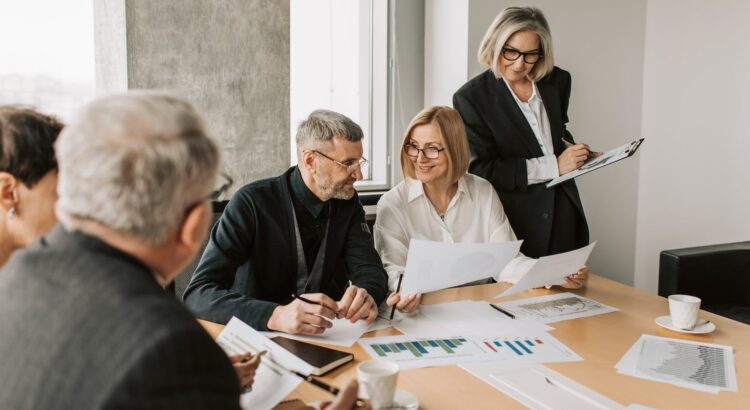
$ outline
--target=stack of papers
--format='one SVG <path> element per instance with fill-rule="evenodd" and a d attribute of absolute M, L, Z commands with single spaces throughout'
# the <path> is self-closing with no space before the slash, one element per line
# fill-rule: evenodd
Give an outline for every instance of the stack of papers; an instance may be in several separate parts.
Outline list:
<path fill-rule="evenodd" d="M 594 300 L 587 298 L 568 292 L 562 293 L 522 299 L 499 304 L 499 306 L 513 314 L 518 318 L 524 318 L 538 321 L 542 323 L 550 323 L 602 314 L 617 311 L 618 309 L 600 303 Z"/>
<path fill-rule="evenodd" d="M 668 383 L 681 387 L 714 393 L 723 390 L 737 392 L 736 372 L 734 365 L 733 348 L 728 346 L 646 335 L 642 335 L 639 339 L 615 366 L 620 373 L 650 380 Z"/>

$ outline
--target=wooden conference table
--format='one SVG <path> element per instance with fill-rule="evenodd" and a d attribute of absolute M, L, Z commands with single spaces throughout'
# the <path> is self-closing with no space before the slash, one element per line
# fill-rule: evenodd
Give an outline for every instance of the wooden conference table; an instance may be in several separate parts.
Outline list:
<path fill-rule="evenodd" d="M 577 362 L 543 364 L 624 405 L 634 402 L 658 409 L 702 409 L 709 408 L 732 409 L 750 409 L 750 326 L 702 310 L 698 316 L 713 321 L 718 328 L 709 335 L 692 335 L 673 332 L 655 325 L 654 318 L 668 314 L 668 304 L 666 299 L 596 275 L 591 275 L 587 288 L 572 292 L 620 309 L 619 311 L 590 317 L 553 323 L 551 334 L 572 349 L 585 360 Z M 716 395 L 618 374 L 614 366 L 643 333 L 660 336 L 734 346 L 738 385 L 738 393 L 722 392 Z M 400 371 L 397 388 L 408 390 L 419 398 L 421 409 L 476 409 L 525 408 L 520 403 L 456 366 L 457 365 Z M 509 284 L 494 284 L 448 289 L 423 295 L 423 303 L 428 304 L 470 299 L 492 301 L 494 296 Z M 352 352 L 356 360 L 329 373 L 321 379 L 340 387 L 356 376 L 356 363 L 371 359 L 356 343 L 352 348 L 331 347 Z M 305 401 L 330 400 L 330 394 L 304 382 L 289 397 Z M 508 300 L 557 293 L 561 288 L 531 290 L 501 300 Z M 224 326 L 213 323 L 200 321 L 210 334 L 215 338 Z M 362 337 L 397 335 L 401 333 L 389 328 L 367 333 Z"/>

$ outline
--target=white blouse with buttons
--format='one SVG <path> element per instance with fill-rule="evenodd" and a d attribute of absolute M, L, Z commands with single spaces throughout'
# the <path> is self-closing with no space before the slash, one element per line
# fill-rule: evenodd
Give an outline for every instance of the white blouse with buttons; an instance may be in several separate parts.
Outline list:
<path fill-rule="evenodd" d="M 397 287 L 398 276 L 405 268 L 410 239 L 419 239 L 452 243 L 478 243 L 515 241 L 516 237 L 505 214 L 497 194 L 489 182 L 475 175 L 466 174 L 459 180 L 457 192 L 450 202 L 443 218 L 440 217 L 425 194 L 422 183 L 417 180 L 408 178 L 382 196 L 377 206 L 377 215 L 374 232 L 375 245 L 382 259 L 389 278 L 389 287 L 392 291 Z M 515 282 L 528 271 L 535 260 L 520 254 L 493 278 L 498 281 Z"/>
<path fill-rule="evenodd" d="M 553 144 L 549 121 L 542 99 L 539 95 L 536 83 L 532 82 L 532 94 L 527 103 L 520 100 L 513 91 L 509 83 L 503 78 L 510 92 L 530 126 L 535 136 L 544 156 L 526 160 L 528 183 L 529 185 L 548 181 L 559 176 L 559 171 L 557 163 L 557 158 L 554 154 Z"/>

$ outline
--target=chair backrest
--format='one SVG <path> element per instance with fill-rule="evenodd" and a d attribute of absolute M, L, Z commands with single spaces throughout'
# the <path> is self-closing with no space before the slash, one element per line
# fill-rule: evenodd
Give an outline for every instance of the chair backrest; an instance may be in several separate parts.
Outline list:
<path fill-rule="evenodd" d="M 705 305 L 724 304 L 750 306 L 750 242 L 741 242 L 662 251 L 660 256 L 659 277 L 659 295 L 666 297 L 672 294 L 688 294 L 700 297 Z"/>

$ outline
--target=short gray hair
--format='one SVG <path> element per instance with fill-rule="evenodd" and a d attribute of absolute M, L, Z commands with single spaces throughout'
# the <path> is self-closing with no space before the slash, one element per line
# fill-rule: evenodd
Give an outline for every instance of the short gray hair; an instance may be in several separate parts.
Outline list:
<path fill-rule="evenodd" d="M 314 111 L 303 121 L 299 125 L 296 136 L 296 141 L 298 152 L 310 148 L 318 148 L 321 142 L 327 142 L 337 135 L 353 142 L 362 140 L 364 136 L 361 127 L 348 117 L 342 114 L 333 111 L 320 109 Z"/>
<path fill-rule="evenodd" d="M 162 243 L 180 224 L 188 207 L 206 197 L 215 186 L 220 162 L 220 154 L 216 143 L 206 134 L 202 119 L 190 104 L 177 98 L 162 93 L 139 91 L 102 98 L 89 103 L 78 114 L 75 120 L 63 130 L 56 144 L 56 153 L 59 167 L 57 216 L 67 229 L 76 229 L 84 221 L 95 221 L 124 234 L 138 238 L 150 245 Z"/>
<path fill-rule="evenodd" d="M 548 23 L 540 9 L 533 7 L 507 7 L 498 14 L 487 30 L 481 43 L 477 54 L 479 63 L 491 69 L 497 78 L 502 77 L 497 65 L 503 48 L 510 37 L 517 32 L 528 31 L 538 35 L 543 56 L 534 66 L 529 74 L 531 80 L 538 81 L 550 73 L 554 67 L 552 39 Z"/>

